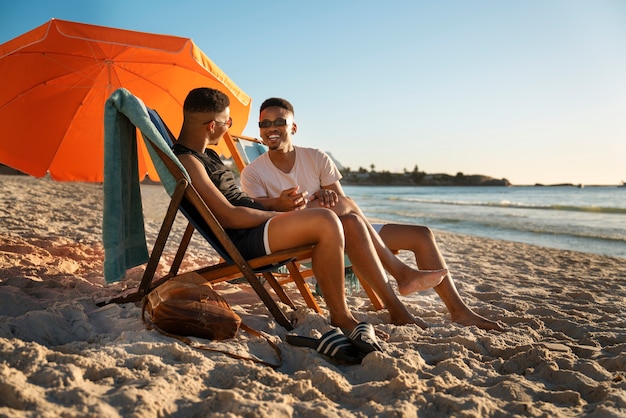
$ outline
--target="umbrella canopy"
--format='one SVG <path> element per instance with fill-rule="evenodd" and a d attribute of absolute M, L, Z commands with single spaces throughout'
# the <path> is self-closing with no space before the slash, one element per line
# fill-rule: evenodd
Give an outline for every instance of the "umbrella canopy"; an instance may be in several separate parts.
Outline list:
<path fill-rule="evenodd" d="M 103 127 L 104 103 L 116 88 L 123 87 L 142 99 L 147 106 L 156 109 L 176 135 L 182 124 L 182 105 L 188 92 L 195 87 L 211 87 L 221 90 L 230 97 L 233 122 L 230 133 L 241 134 L 248 120 L 251 99 L 189 39 L 178 37 L 138 32 L 52 19 L 48 22 L 0 46 L 0 78 L 2 85 L 0 92 L 0 163 L 37 177 L 43 177 L 48 171 L 53 180 L 103 182 Z M 142 177 L 146 174 L 155 181 L 158 177 L 142 141 L 139 141 L 139 172 Z M 227 146 L 217 151 L 230 156 Z"/>

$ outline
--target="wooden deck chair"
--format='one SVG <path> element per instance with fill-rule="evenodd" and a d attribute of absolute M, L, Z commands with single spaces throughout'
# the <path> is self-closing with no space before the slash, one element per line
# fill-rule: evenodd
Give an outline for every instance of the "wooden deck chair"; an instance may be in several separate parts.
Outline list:
<path fill-rule="evenodd" d="M 311 251 L 305 251 L 296 257 L 260 268 L 255 269 L 255 274 L 263 276 L 272 287 L 283 302 L 295 309 L 294 305 L 282 289 L 282 285 L 291 282 L 295 282 L 308 307 L 319 313 L 321 310 L 303 279 L 313 276 L 307 273 L 311 270 L 300 271 L 296 259 L 310 256 Z M 180 209 L 190 221 L 191 226 L 197 229 L 213 246 L 224 261 L 233 264 L 232 257 L 216 242 L 216 238 L 206 227 L 199 225 L 197 221 L 198 217 L 187 213 L 184 206 Z M 172 146 L 177 139 L 164 122 L 156 110 L 147 108 L 149 117 L 166 140 L 168 146 Z M 253 142 L 257 146 L 245 145 L 248 152 L 244 158 L 248 161 L 257 157 L 266 150 L 258 139 L 240 136 L 243 142 Z M 241 274 L 234 273 L 231 275 L 218 278 L 209 277 L 212 282 L 224 281 L 241 277 Z M 284 266 L 289 273 L 277 273 L 278 268 Z M 244 148 L 237 147 L 237 151 L 243 152 Z M 182 260 L 184 253 L 181 253 L 179 258 Z"/>
<path fill-rule="evenodd" d="M 241 172 L 247 165 L 267 151 L 267 147 L 259 139 L 245 136 L 231 136 L 227 133 L 224 139 L 230 151 L 234 161 Z M 300 270 L 303 277 L 307 278 L 313 276 L 313 273 L 309 266 L 309 261 L 299 257 L 295 262 L 287 266 L 290 272 L 294 269 Z M 384 308 L 384 304 L 370 286 L 364 280 L 359 279 L 361 286 L 368 296 L 375 309 L 379 310 Z M 346 267 L 350 267 L 351 263 L 346 254 L 345 261 Z M 347 268 L 346 270 L 352 270 Z"/>
<path fill-rule="evenodd" d="M 291 323 L 260 281 L 256 274 L 262 274 L 282 302 L 295 309 L 295 305 L 274 277 L 271 271 L 279 266 L 301 257 L 311 257 L 313 246 L 304 246 L 249 260 L 244 259 L 189 180 L 187 174 L 170 149 L 169 142 L 171 133 L 155 112 L 150 113 L 140 100 L 124 89 L 118 89 L 110 98 L 105 109 L 105 114 L 113 109 L 127 117 L 130 123 L 140 130 L 154 162 L 163 183 L 167 177 L 168 184 L 175 184 L 172 190 L 168 190 L 171 200 L 138 289 L 133 293 L 115 298 L 100 304 L 133 302 L 140 300 L 153 289 L 177 274 L 194 231 L 198 230 L 201 234 L 225 261 L 195 271 L 210 282 L 218 282 L 237 276 L 243 276 L 248 282 L 280 325 L 289 330 L 294 329 Z M 155 273 L 176 216 L 179 211 L 188 219 L 189 223 L 184 233 L 169 271 L 164 277 L 154 280 Z M 295 268 L 292 278 L 309 307 L 320 313 L 320 309 L 302 275 Z M 116 100 L 122 95 L 126 105 L 117 107 L 117 101 L 113 99 L 117 92 Z M 155 129 L 142 129 L 148 122 L 161 134 L 155 135 Z M 137 129 L 132 129 L 135 136 Z M 132 112 L 126 109 L 133 108 Z"/>

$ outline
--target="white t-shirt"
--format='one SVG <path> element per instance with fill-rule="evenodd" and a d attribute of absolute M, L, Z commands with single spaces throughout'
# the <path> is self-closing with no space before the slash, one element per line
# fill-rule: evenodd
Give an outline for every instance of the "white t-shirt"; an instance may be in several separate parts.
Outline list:
<path fill-rule="evenodd" d="M 276 198 L 285 190 L 299 185 L 299 193 L 307 191 L 310 196 L 325 186 L 332 184 L 339 180 L 343 177 L 334 163 L 327 154 L 318 149 L 294 146 L 296 158 L 293 168 L 289 173 L 284 173 L 273 165 L 267 151 L 244 168 L 241 174 L 241 184 L 242 190 L 252 197 L 263 197 Z"/>

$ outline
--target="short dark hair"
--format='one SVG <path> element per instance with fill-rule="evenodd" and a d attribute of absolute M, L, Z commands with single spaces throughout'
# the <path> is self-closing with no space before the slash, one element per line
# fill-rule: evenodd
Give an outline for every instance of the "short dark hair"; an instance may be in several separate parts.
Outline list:
<path fill-rule="evenodd" d="M 260 113 L 264 110 L 269 107 L 280 107 L 285 109 L 295 115 L 294 109 L 291 103 L 285 99 L 279 98 L 268 98 L 261 104 L 260 109 Z"/>
<path fill-rule="evenodd" d="M 191 90 L 188 94 L 184 102 L 184 110 L 191 112 L 214 112 L 218 113 L 223 111 L 230 105 L 230 101 L 227 95 L 220 91 L 212 88 L 203 87 Z"/>

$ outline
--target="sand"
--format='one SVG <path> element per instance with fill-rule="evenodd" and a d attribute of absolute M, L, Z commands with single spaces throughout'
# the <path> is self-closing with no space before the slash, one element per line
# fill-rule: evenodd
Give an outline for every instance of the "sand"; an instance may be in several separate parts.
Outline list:
<path fill-rule="evenodd" d="M 132 268 L 122 282 L 106 285 L 103 279 L 103 248 L 101 243 L 102 185 L 60 182 L 15 175 L 0 175 L 0 416 L 90 416 L 123 417 L 260 416 L 285 417 L 350 416 L 489 417 L 512 416 L 562 417 L 585 416 L 626 417 L 626 260 L 578 252 L 555 250 L 510 242 L 470 237 L 435 231 L 463 299 L 477 312 L 507 325 L 506 333 L 455 325 L 433 290 L 403 298 L 413 313 L 428 323 L 429 328 L 389 325 L 386 311 L 373 312 L 363 292 L 350 295 L 349 303 L 358 319 L 367 320 L 391 336 L 383 345 L 385 352 L 368 354 L 361 365 L 338 366 L 310 349 L 291 346 L 283 342 L 287 331 L 278 326 L 246 285 L 226 284 L 217 287 L 249 325 L 269 333 L 282 350 L 282 366 L 277 370 L 217 353 L 200 351 L 143 326 L 140 307 L 134 304 L 97 306 L 95 302 L 137 285 L 144 267 Z M 168 201 L 160 185 L 142 186 L 148 245 L 153 243 Z M 265 341 L 242 332 L 233 340 L 205 344 L 272 361 L 277 360 Z M 328 329 L 327 318 L 302 307 L 295 312 L 297 334 L 316 336 Z M 192 269 L 217 259 L 203 241 L 195 240 L 182 269 Z M 174 227 L 179 237 L 184 224 L 181 218 Z M 166 254 L 171 259 L 175 248 L 167 247 Z M 408 253 L 399 256 L 413 264 Z"/>

